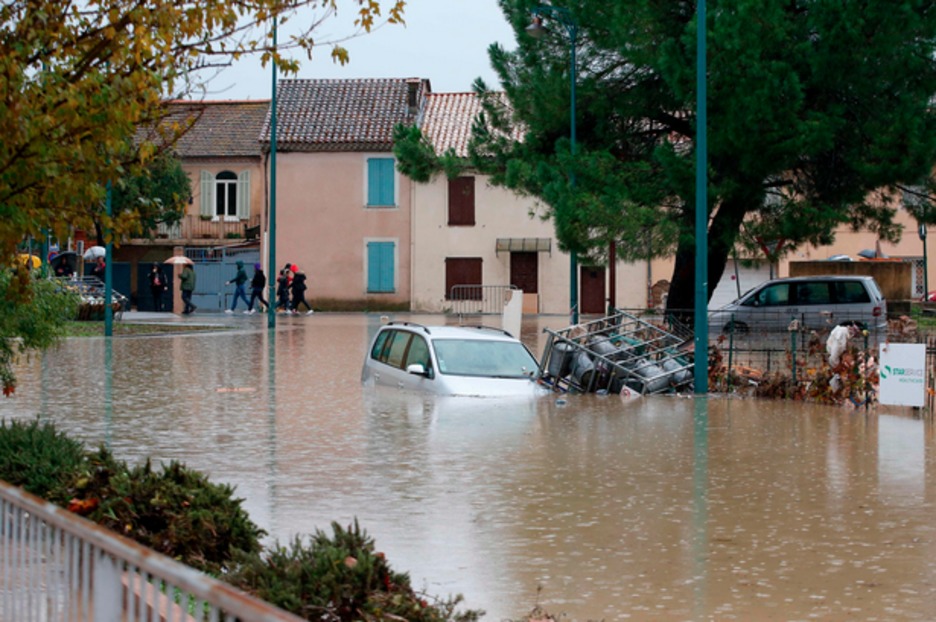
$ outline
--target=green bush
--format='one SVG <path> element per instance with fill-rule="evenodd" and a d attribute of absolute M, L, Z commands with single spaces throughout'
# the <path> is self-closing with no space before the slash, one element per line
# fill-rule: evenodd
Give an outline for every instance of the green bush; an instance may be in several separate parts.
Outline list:
<path fill-rule="evenodd" d="M 104 448 L 89 456 L 90 469 L 85 475 L 74 480 L 72 508 L 92 520 L 157 551 L 203 571 L 216 575 L 224 573 L 237 552 L 256 553 L 261 549 L 260 540 L 266 533 L 252 522 L 241 504 L 243 500 L 233 496 L 234 490 L 230 485 L 210 483 L 205 475 L 174 461 L 157 472 L 149 462 L 133 468 L 115 460 Z"/>
<path fill-rule="evenodd" d="M 408 574 L 393 572 L 382 553 L 374 552 L 374 542 L 355 522 L 345 530 L 337 523 L 332 523 L 333 537 L 317 529 L 307 548 L 297 536 L 288 548 L 276 544 L 263 555 L 243 556 L 237 568 L 226 580 L 239 588 L 307 620 L 346 622 L 358 620 L 406 620 L 412 622 L 471 622 L 479 619 L 483 611 L 456 612 L 456 607 L 462 600 L 460 596 L 431 604 L 412 589 Z"/>
<path fill-rule="evenodd" d="M 149 461 L 132 469 L 103 448 L 88 453 L 81 444 L 56 431 L 52 424 L 4 422 L 0 422 L 0 478 L 21 487 L 183 563 L 222 578 L 237 587 L 297 615 L 321 622 L 404 620 L 412 622 L 476 622 L 483 611 L 456 611 L 463 598 L 433 599 L 413 591 L 408 574 L 392 571 L 383 554 L 375 551 L 373 540 L 355 523 L 346 529 L 332 522 L 333 536 L 317 530 L 305 547 L 299 537 L 288 547 L 276 545 L 261 555 L 263 531 L 250 520 L 231 486 L 210 483 L 206 476 L 175 461 L 155 471 Z"/>
<path fill-rule="evenodd" d="M 38 271 L 0 269 L 0 383 L 4 395 L 9 396 L 15 391 L 16 381 L 13 366 L 20 356 L 31 352 L 44 350 L 55 344 L 63 335 L 62 324 L 76 315 L 80 299 L 76 293 L 63 290 L 58 281 L 38 277 Z"/>
<path fill-rule="evenodd" d="M 37 419 L 28 423 L 0 421 L 0 479 L 20 487 L 33 494 L 59 504 L 67 500 L 67 486 L 85 465 L 85 452 L 82 444 L 57 431 L 52 423 L 40 423 Z"/>

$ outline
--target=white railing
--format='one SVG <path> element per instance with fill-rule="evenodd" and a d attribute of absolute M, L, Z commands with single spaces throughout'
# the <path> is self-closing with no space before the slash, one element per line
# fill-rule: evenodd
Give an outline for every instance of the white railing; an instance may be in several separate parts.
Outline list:
<path fill-rule="evenodd" d="M 459 315 L 473 315 L 502 314 L 509 297 L 508 292 L 518 289 L 512 285 L 454 285 L 449 294 L 448 302 L 451 306 L 451 313 Z"/>
<path fill-rule="evenodd" d="M 4 482 L 0 482 L 0 622 L 302 622 L 299 618 L 136 543 L 116 535 L 106 529 Z"/>

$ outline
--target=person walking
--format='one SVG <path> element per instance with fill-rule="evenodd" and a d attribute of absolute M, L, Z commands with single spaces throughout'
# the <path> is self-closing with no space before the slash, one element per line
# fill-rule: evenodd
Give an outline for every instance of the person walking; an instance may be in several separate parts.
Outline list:
<path fill-rule="evenodd" d="M 197 308 L 191 301 L 194 290 L 195 290 L 196 278 L 195 272 L 190 264 L 185 264 L 179 277 L 181 282 L 180 288 L 181 292 L 181 297 L 184 304 L 182 314 L 192 314 Z"/>
<path fill-rule="evenodd" d="M 153 305 L 154 311 L 159 312 L 165 311 L 165 305 L 163 299 L 163 295 L 167 288 L 167 283 L 166 276 L 160 264 L 154 262 L 148 276 L 149 285 L 153 301 Z"/>
<path fill-rule="evenodd" d="M 243 261 L 239 260 L 236 263 L 236 274 L 234 278 L 226 282 L 226 286 L 233 283 L 235 286 L 235 291 L 231 309 L 224 310 L 229 314 L 234 313 L 239 299 L 243 299 L 248 308 L 243 313 L 249 313 L 250 305 L 246 295 L 245 286 L 248 279 L 244 266 Z"/>
<path fill-rule="evenodd" d="M 96 277 L 102 281 L 105 281 L 106 267 L 105 260 L 103 256 L 99 256 L 95 259 L 95 263 L 93 267 L 91 272 L 92 276 Z"/>
<path fill-rule="evenodd" d="M 286 314 L 290 314 L 290 302 L 289 298 L 291 278 L 291 273 L 289 269 L 289 263 L 284 268 L 280 270 L 277 280 L 277 309 L 282 309 Z"/>
<path fill-rule="evenodd" d="M 306 315 L 310 315 L 314 313 L 310 305 L 305 298 L 305 291 L 307 290 L 305 273 L 301 271 L 297 271 L 294 276 L 291 286 L 292 309 L 295 313 L 299 313 L 299 308 L 300 304 L 304 304 L 307 309 Z"/>
<path fill-rule="evenodd" d="M 268 303 L 264 298 L 263 293 L 266 286 L 267 280 L 260 263 L 254 263 L 254 274 L 251 283 L 251 295 L 248 307 L 248 311 L 251 315 L 257 311 L 253 308 L 254 301 L 259 300 L 258 306 L 269 307 Z"/>

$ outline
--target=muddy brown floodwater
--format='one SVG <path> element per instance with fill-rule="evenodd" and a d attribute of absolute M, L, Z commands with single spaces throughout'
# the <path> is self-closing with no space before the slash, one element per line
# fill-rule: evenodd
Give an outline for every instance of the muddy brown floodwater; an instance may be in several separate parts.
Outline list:
<path fill-rule="evenodd" d="M 936 441 L 931 420 L 905 409 L 858 411 L 796 403 L 716 398 L 652 397 L 625 401 L 616 396 L 548 396 L 536 401 L 437 398 L 362 388 L 358 380 L 363 353 L 381 318 L 375 315 L 322 314 L 279 320 L 273 349 L 262 316 L 220 318 L 238 329 L 231 332 L 112 339 L 74 339 L 17 367 L 20 383 L 14 398 L 0 401 L 2 418 L 30 419 L 38 415 L 90 444 L 107 443 L 125 460 L 181 461 L 235 486 L 252 518 L 280 542 L 357 518 L 397 570 L 409 572 L 415 585 L 435 595 L 464 594 L 467 607 L 486 609 L 485 620 L 520 618 L 536 604 L 571 620 L 936 620 Z M 540 354 L 543 326 L 561 328 L 564 318 L 534 318 L 524 324 L 523 338 Z M 438 317 L 406 316 L 419 322 L 440 322 Z"/>

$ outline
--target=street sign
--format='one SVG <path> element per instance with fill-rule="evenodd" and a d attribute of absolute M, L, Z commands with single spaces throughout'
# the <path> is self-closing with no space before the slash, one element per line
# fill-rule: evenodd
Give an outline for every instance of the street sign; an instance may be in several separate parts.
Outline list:
<path fill-rule="evenodd" d="M 879 369 L 880 383 L 879 402 L 883 405 L 898 405 L 918 407 L 924 407 L 926 383 L 926 344 L 881 344 L 880 349 L 880 365 Z"/>

